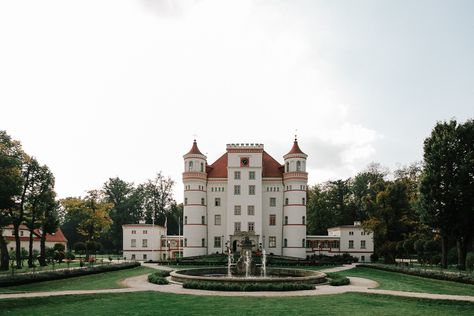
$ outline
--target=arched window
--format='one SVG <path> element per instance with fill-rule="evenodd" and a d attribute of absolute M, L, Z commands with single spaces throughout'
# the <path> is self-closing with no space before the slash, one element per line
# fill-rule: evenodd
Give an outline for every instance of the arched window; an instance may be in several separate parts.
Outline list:
<path fill-rule="evenodd" d="M 284 246 L 285 248 L 288 247 L 288 242 L 286 238 L 284 240 Z"/>
<path fill-rule="evenodd" d="M 187 238 L 185 238 L 184 241 L 184 247 L 187 247 Z"/>
<path fill-rule="evenodd" d="M 305 225 L 305 216 L 302 216 L 302 224 Z"/>
<path fill-rule="evenodd" d="M 202 247 L 205 247 L 205 238 L 202 238 Z"/>
<path fill-rule="evenodd" d="M 201 163 L 200 167 L 200 171 L 203 172 L 204 172 L 204 163 Z"/>
<path fill-rule="evenodd" d="M 187 216 L 185 216 L 184 219 L 184 224 L 186 225 L 188 220 Z"/>
<path fill-rule="evenodd" d="M 289 172 L 289 162 L 287 162 L 286 165 L 286 172 Z"/>
<path fill-rule="evenodd" d="M 190 161 L 189 163 L 189 167 L 188 171 L 192 171 L 193 169 L 193 161 Z"/>
<path fill-rule="evenodd" d="M 288 216 L 285 216 L 284 219 L 284 224 L 287 225 L 288 225 Z"/>
<path fill-rule="evenodd" d="M 305 239 L 302 239 L 302 246 L 304 249 L 306 245 L 305 244 Z"/>
<path fill-rule="evenodd" d="M 296 165 L 296 169 L 297 171 L 301 171 L 301 161 L 297 161 Z"/>
<path fill-rule="evenodd" d="M 204 226 L 205 222 L 205 216 L 202 216 L 201 219 L 201 224 L 203 224 Z"/>

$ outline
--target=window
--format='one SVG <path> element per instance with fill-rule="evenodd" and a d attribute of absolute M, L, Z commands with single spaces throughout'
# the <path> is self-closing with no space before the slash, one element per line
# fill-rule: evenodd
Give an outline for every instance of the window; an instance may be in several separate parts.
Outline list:
<path fill-rule="evenodd" d="M 186 215 L 184 218 L 184 224 L 186 225 L 188 221 L 188 219 Z"/>
<path fill-rule="evenodd" d="M 201 198 L 201 205 L 205 205 L 205 199 L 203 198 Z"/>
<path fill-rule="evenodd" d="M 288 216 L 285 216 L 284 219 L 284 224 L 287 225 L 288 225 Z"/>
<path fill-rule="evenodd" d="M 276 246 L 276 237 L 274 236 L 270 236 L 269 239 L 269 248 L 275 248 Z"/>
<path fill-rule="evenodd" d="M 285 198 L 285 205 L 288 205 L 289 203 L 289 199 L 287 198 Z"/>
<path fill-rule="evenodd" d="M 255 226 L 254 222 L 248 222 L 248 230 L 249 232 L 253 232 L 255 227 Z"/>
<path fill-rule="evenodd" d="M 201 224 L 204 225 L 205 225 L 205 216 L 202 216 L 201 219 Z"/>
<path fill-rule="evenodd" d="M 241 206 L 239 205 L 235 205 L 234 208 L 234 215 L 241 215 Z"/>
<path fill-rule="evenodd" d="M 131 239 L 131 247 L 134 248 L 136 247 L 136 239 Z"/>
<path fill-rule="evenodd" d="M 366 249 L 366 241 L 365 240 L 361 240 L 361 244 L 360 247 L 362 249 Z"/>
<path fill-rule="evenodd" d="M 221 225 L 221 215 L 217 214 L 216 214 L 214 218 L 215 225 Z"/>
<path fill-rule="evenodd" d="M 354 233 L 355 232 L 351 231 L 349 233 L 350 236 L 354 235 Z"/>
<path fill-rule="evenodd" d="M 143 234 L 147 234 L 147 230 L 143 230 Z"/>
<path fill-rule="evenodd" d="M 255 195 L 255 185 L 249 185 L 249 195 Z"/>
<path fill-rule="evenodd" d="M 276 215 L 274 214 L 270 214 L 269 225 L 271 226 L 275 226 L 276 224 Z"/>
<path fill-rule="evenodd" d="M 143 260 L 147 260 L 147 254 L 143 254 Z"/>
<path fill-rule="evenodd" d="M 296 165 L 296 169 L 297 171 L 301 171 L 301 161 L 297 161 Z"/>
<path fill-rule="evenodd" d="M 215 206 L 217 206 L 217 207 L 221 205 L 221 199 L 219 198 L 215 198 Z"/>
<path fill-rule="evenodd" d="M 354 247 L 354 241 L 353 240 L 349 240 L 349 244 L 348 248 L 351 249 L 355 248 Z"/>
<path fill-rule="evenodd" d="M 286 238 L 284 240 L 284 246 L 285 248 L 288 247 L 288 242 Z"/>
<path fill-rule="evenodd" d="M 132 230 L 131 233 L 132 234 L 136 234 L 136 230 Z"/>
<path fill-rule="evenodd" d="M 205 238 L 202 238 L 201 242 L 201 246 L 204 247 L 205 247 Z"/>
<path fill-rule="evenodd" d="M 187 247 L 187 238 L 185 238 L 184 241 L 184 247 Z"/>
<path fill-rule="evenodd" d="M 193 167 L 193 161 L 190 161 L 189 164 L 189 171 L 192 171 Z"/>
<path fill-rule="evenodd" d="M 221 237 L 219 236 L 215 236 L 214 239 L 214 248 L 220 248 L 221 246 Z"/>
<path fill-rule="evenodd" d="M 305 248 L 306 244 L 305 246 L 305 239 L 302 239 L 302 246 L 300 247 Z"/>
<path fill-rule="evenodd" d="M 131 260 L 135 260 L 136 258 L 135 254 L 132 254 L 131 256 Z"/>
<path fill-rule="evenodd" d="M 361 257 L 361 261 L 364 262 L 365 262 L 365 256 L 362 255 Z"/>
<path fill-rule="evenodd" d="M 202 162 L 200 165 L 200 171 L 203 172 L 204 172 L 204 165 Z"/>
<path fill-rule="evenodd" d="M 142 242 L 142 246 L 143 248 L 147 248 L 148 246 L 147 239 L 143 239 Z"/>
<path fill-rule="evenodd" d="M 240 185 L 234 185 L 234 195 L 240 195 Z"/>
<path fill-rule="evenodd" d="M 241 230 L 241 223 L 239 222 L 235 222 L 234 225 L 234 231 L 236 232 L 240 232 Z"/>
<path fill-rule="evenodd" d="M 24 231 L 20 230 L 20 236 L 24 236 Z"/>
<path fill-rule="evenodd" d="M 188 203 L 188 198 L 185 198 L 184 204 L 187 205 Z"/>
<path fill-rule="evenodd" d="M 249 178 L 250 180 L 254 180 L 255 178 L 255 171 L 249 171 Z"/>
<path fill-rule="evenodd" d="M 234 171 L 234 178 L 235 180 L 239 180 L 241 179 L 241 175 L 240 171 Z"/>
<path fill-rule="evenodd" d="M 275 207 L 276 205 L 276 199 L 275 197 L 271 197 L 270 200 L 270 207 Z"/>
<path fill-rule="evenodd" d="M 305 198 L 302 198 L 302 205 L 306 205 L 306 201 Z"/>
<path fill-rule="evenodd" d="M 247 210 L 248 208 L 248 215 L 253 216 L 255 212 L 255 208 L 254 205 L 248 205 Z"/>
<path fill-rule="evenodd" d="M 302 224 L 305 225 L 305 216 L 302 216 Z"/>
<path fill-rule="evenodd" d="M 287 162 L 286 165 L 286 172 L 289 172 L 289 162 Z"/>

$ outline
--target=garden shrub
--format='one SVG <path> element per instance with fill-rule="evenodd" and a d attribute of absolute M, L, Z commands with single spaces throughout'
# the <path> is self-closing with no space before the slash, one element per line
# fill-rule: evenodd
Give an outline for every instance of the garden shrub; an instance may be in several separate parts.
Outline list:
<path fill-rule="evenodd" d="M 168 272 L 166 271 L 158 271 L 154 273 L 148 275 L 148 281 L 151 283 L 158 284 L 162 285 L 169 284 L 168 280 L 164 277 L 166 277 L 164 273 L 160 273 L 163 272 Z M 169 273 L 168 274 L 169 276 Z"/>
<path fill-rule="evenodd" d="M 470 270 L 468 271 L 473 271 L 474 269 L 474 252 L 469 252 L 466 257 L 466 269 Z"/>
<path fill-rule="evenodd" d="M 329 284 L 332 286 L 338 286 L 349 285 L 350 283 L 350 282 L 349 278 L 340 275 L 335 273 L 327 273 L 327 277 L 329 278 Z"/>
<path fill-rule="evenodd" d="M 209 282 L 188 281 L 183 283 L 183 288 L 206 290 L 225 291 L 288 291 L 307 290 L 311 290 L 315 288 L 315 284 L 295 283 L 243 283 Z"/>

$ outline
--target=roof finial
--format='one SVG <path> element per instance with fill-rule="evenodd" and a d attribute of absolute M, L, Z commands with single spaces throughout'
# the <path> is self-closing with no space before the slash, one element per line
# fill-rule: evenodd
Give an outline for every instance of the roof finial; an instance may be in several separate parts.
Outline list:
<path fill-rule="evenodd" d="M 295 142 L 297 142 L 297 137 L 298 129 L 295 129 Z"/>
<path fill-rule="evenodd" d="M 197 135 L 195 132 L 193 135 L 193 140 L 194 138 L 193 142 L 196 142 L 197 136 Z"/>

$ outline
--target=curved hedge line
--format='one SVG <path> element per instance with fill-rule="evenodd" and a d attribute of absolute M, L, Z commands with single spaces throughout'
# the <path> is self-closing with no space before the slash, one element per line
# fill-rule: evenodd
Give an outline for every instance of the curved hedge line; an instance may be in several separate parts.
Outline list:
<path fill-rule="evenodd" d="M 169 271 L 160 270 L 158 271 L 148 275 L 148 282 L 161 285 L 169 284 L 169 281 L 165 278 L 167 277 L 171 274 L 170 273 Z"/>
<path fill-rule="evenodd" d="M 399 273 L 416 276 L 427 278 L 449 281 L 468 284 L 474 284 L 474 277 L 465 274 L 461 274 L 446 272 L 441 272 L 430 270 L 423 270 L 419 269 L 407 268 L 392 266 L 378 265 L 370 264 L 372 265 L 364 264 L 358 264 L 357 267 L 362 267 L 380 270 Z"/>
<path fill-rule="evenodd" d="M 10 286 L 26 284 L 47 281 L 69 278 L 87 275 L 133 268 L 140 266 L 140 262 L 123 262 L 125 263 L 100 265 L 84 268 L 76 268 L 63 270 L 42 272 L 18 274 L 13 276 L 0 276 L 0 286 Z"/>
<path fill-rule="evenodd" d="M 225 291 L 287 291 L 308 290 L 312 290 L 316 288 L 313 284 L 295 283 L 241 283 L 209 282 L 204 282 L 190 281 L 183 283 L 183 288 L 206 290 Z"/>

